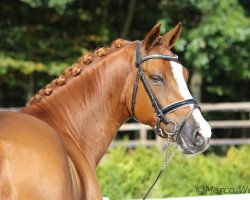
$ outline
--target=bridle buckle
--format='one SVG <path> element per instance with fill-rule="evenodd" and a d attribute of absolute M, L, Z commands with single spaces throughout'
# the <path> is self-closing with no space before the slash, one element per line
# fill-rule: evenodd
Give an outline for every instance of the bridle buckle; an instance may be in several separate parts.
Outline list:
<path fill-rule="evenodd" d="M 161 120 L 159 116 L 159 114 L 158 116 L 156 112 L 155 116 L 156 114 L 157 121 L 155 126 L 154 129 L 155 134 L 156 134 L 161 137 L 164 138 L 168 137 L 164 134 L 163 133 L 162 129 L 160 127 Z"/>

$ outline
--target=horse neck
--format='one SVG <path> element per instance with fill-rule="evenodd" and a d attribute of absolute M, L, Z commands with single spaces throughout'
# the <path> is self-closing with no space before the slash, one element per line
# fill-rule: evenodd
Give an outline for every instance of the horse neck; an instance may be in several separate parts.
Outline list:
<path fill-rule="evenodd" d="M 117 51 L 112 53 L 105 58 L 99 58 L 99 60 L 86 67 L 79 76 L 71 79 L 62 87 L 55 90 L 51 96 L 43 98 L 41 102 L 26 107 L 22 112 L 30 114 L 44 121 L 52 126 L 58 133 L 62 135 L 63 139 L 70 137 L 79 148 L 81 152 L 89 161 L 92 166 L 95 167 L 105 153 L 120 126 L 130 117 L 126 104 L 125 86 L 126 79 L 128 74 L 131 69 L 131 64 L 133 57 L 135 45 L 128 45 Z"/>

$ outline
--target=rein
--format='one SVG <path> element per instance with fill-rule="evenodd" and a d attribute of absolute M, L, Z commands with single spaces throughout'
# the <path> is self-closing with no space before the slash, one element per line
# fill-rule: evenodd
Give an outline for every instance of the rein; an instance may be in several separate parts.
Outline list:
<path fill-rule="evenodd" d="M 170 152 L 171 142 L 170 144 L 171 139 L 169 137 L 168 142 L 166 146 L 166 150 L 165 157 L 163 165 L 158 174 L 155 180 L 143 198 L 143 200 L 145 200 L 148 195 L 156 184 L 162 175 L 165 170 L 167 166 L 167 165 L 173 157 L 178 147 L 178 145 L 175 145 L 173 150 L 171 151 L 173 152 Z"/>
<path fill-rule="evenodd" d="M 155 111 L 155 115 L 157 120 L 156 124 L 154 128 L 154 132 L 159 136 L 163 138 L 168 138 L 168 142 L 166 146 L 166 152 L 163 166 L 160 171 L 156 179 L 146 194 L 143 199 L 144 200 L 148 195 L 163 173 L 168 163 L 169 163 L 177 149 L 178 145 L 175 145 L 174 150 L 169 154 L 170 145 L 170 141 L 172 141 L 174 136 L 179 134 L 194 111 L 196 109 L 200 109 L 200 108 L 196 100 L 192 99 L 188 99 L 176 102 L 172 104 L 162 107 L 157 100 L 148 83 L 143 72 L 141 65 L 144 62 L 150 59 L 163 59 L 169 61 L 173 61 L 178 62 L 178 55 L 172 55 L 174 56 L 159 54 L 151 54 L 141 57 L 140 51 L 141 47 L 141 42 L 138 42 L 136 49 L 136 68 L 138 69 L 136 79 L 134 85 L 132 96 L 132 101 L 131 106 L 132 116 L 136 119 L 135 113 L 135 109 L 136 97 L 138 88 L 139 80 L 141 80 L 153 107 Z M 189 105 L 193 105 L 193 108 L 188 112 L 183 121 L 180 126 L 174 121 L 166 118 L 165 115 L 169 114 L 181 108 L 188 106 Z M 173 132 L 166 132 L 166 126 L 170 124 L 174 125 L 173 126 Z M 162 122 L 164 125 L 164 131 L 159 127 Z"/>

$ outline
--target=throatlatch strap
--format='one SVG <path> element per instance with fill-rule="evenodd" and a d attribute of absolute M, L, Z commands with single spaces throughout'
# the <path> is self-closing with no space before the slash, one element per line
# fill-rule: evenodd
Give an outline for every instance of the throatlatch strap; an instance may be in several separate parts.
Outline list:
<path fill-rule="evenodd" d="M 135 106 L 136 98 L 138 87 L 139 80 L 140 76 L 139 77 L 139 72 L 137 72 L 136 78 L 133 90 L 132 97 L 131 111 L 134 118 L 135 117 L 136 119 L 135 114 Z"/>
<path fill-rule="evenodd" d="M 138 42 L 136 49 L 136 63 L 135 63 L 137 68 L 140 67 L 141 59 L 140 51 L 141 47 L 141 42 L 142 41 Z"/>
<path fill-rule="evenodd" d="M 136 52 L 136 67 L 138 68 L 137 77 L 134 86 L 132 97 L 132 101 L 131 108 L 132 114 L 135 118 L 135 110 L 134 112 L 135 106 L 135 100 L 137 92 L 139 79 L 140 78 L 147 93 L 150 99 L 152 105 L 155 110 L 155 111 L 157 115 L 158 116 L 162 118 L 162 114 L 161 109 L 159 104 L 156 100 L 153 93 L 150 88 L 150 87 L 147 83 L 145 76 L 143 72 L 140 63 L 141 65 L 141 57 L 140 53 L 141 43 L 140 41 L 137 45 Z"/>

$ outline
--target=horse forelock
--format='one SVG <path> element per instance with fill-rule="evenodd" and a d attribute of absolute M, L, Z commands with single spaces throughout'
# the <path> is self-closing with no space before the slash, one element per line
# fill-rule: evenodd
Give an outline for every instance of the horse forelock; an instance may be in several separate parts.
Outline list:
<path fill-rule="evenodd" d="M 103 57 L 116 50 L 117 49 L 121 48 L 131 43 L 130 41 L 122 39 L 115 39 L 117 40 L 113 41 L 109 47 L 102 47 L 95 50 L 94 52 L 90 52 L 89 54 L 81 56 L 77 61 L 77 62 L 72 65 L 64 70 L 60 76 L 48 84 L 42 89 L 32 97 L 29 103 L 31 105 L 37 103 L 41 101 L 43 97 L 48 96 L 50 96 L 53 92 L 53 90 L 66 84 L 72 77 L 76 77 L 81 74 L 82 70 L 86 67 L 85 66 L 89 65 L 99 58 Z"/>

